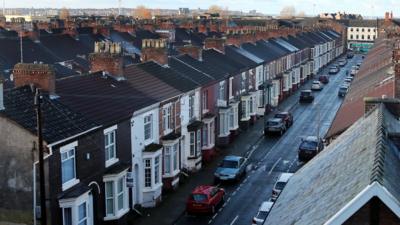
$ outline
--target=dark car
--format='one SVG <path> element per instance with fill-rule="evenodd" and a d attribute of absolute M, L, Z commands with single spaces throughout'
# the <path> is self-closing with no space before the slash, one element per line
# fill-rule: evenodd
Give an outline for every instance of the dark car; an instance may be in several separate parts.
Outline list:
<path fill-rule="evenodd" d="M 186 205 L 186 210 L 188 214 L 193 214 L 210 213 L 214 214 L 217 208 L 223 204 L 224 200 L 225 193 L 224 189 L 213 186 L 207 185 L 203 185 L 195 188 L 192 192 L 187 200 Z"/>
<path fill-rule="evenodd" d="M 343 97 L 347 94 L 348 90 L 348 86 L 344 85 L 343 85 L 339 87 L 338 95 L 339 97 Z"/>
<path fill-rule="evenodd" d="M 319 75 L 319 81 L 324 84 L 330 83 L 329 82 L 329 76 L 325 75 L 321 75 L 320 77 Z"/>
<path fill-rule="evenodd" d="M 279 112 L 274 115 L 275 118 L 281 118 L 285 124 L 286 128 L 288 128 L 293 125 L 293 117 L 291 113 L 289 112 Z"/>
<path fill-rule="evenodd" d="M 281 136 L 286 131 L 287 127 L 287 126 L 283 118 L 270 118 L 265 122 L 264 131 L 264 135 L 266 135 L 272 133 L 279 133 Z"/>
<path fill-rule="evenodd" d="M 300 96 L 299 101 L 301 103 L 306 102 L 304 103 L 309 103 L 313 102 L 314 98 L 314 97 L 311 90 L 303 90 L 300 92 Z"/>
<path fill-rule="evenodd" d="M 304 139 L 302 139 L 302 141 L 299 147 L 298 155 L 299 161 L 303 161 L 302 162 L 310 160 L 315 156 L 321 151 L 322 151 L 324 147 L 323 143 L 321 139 L 315 136 L 309 136 Z"/>
<path fill-rule="evenodd" d="M 354 53 L 352 52 L 348 52 L 347 54 L 347 58 L 350 59 L 354 57 Z"/>

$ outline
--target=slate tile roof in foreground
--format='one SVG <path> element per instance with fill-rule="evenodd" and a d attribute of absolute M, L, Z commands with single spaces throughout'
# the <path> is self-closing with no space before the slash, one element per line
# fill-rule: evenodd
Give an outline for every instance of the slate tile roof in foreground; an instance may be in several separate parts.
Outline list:
<path fill-rule="evenodd" d="M 400 122 L 381 104 L 370 113 L 360 119 L 322 152 L 300 169 L 289 181 L 277 200 L 264 224 L 269 225 L 279 224 L 284 225 L 319 225 L 324 224 L 355 199 L 364 190 L 373 185 L 386 190 L 392 195 L 397 203 L 395 209 L 400 209 L 399 201 L 400 197 L 400 172 L 400 161 L 398 157 L 399 150 L 388 136 L 398 131 L 391 129 L 394 122 L 400 127 Z"/>

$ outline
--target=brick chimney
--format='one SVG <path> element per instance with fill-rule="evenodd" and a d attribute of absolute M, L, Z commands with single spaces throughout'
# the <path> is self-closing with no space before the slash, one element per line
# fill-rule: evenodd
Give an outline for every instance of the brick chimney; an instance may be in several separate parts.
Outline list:
<path fill-rule="evenodd" d="M 187 54 L 194 58 L 199 60 L 201 57 L 201 53 L 202 49 L 200 47 L 191 45 L 187 45 L 183 46 L 177 47 L 177 51 L 182 54 Z"/>
<path fill-rule="evenodd" d="M 28 63 L 19 63 L 14 66 L 13 72 L 13 76 L 14 82 L 15 87 L 21 87 L 19 86 L 29 85 L 33 84 L 36 87 L 41 89 L 47 92 L 51 95 L 55 95 L 55 70 L 51 65 L 47 64 L 36 63 L 32 64 Z"/>
<path fill-rule="evenodd" d="M 397 40 L 394 45 L 393 50 L 392 60 L 394 65 L 394 83 L 395 81 L 394 88 L 394 92 L 393 96 L 396 98 L 400 99 L 400 40 Z"/>
<path fill-rule="evenodd" d="M 4 94 L 3 79 L 0 73 L 0 110 L 3 110 L 4 108 L 4 96 L 3 98 Z"/>
<path fill-rule="evenodd" d="M 145 62 L 153 60 L 157 62 L 162 65 L 166 65 L 168 63 L 167 46 L 167 40 L 165 39 L 143 39 L 142 42 L 141 58 L 142 62 Z"/>
<path fill-rule="evenodd" d="M 213 48 L 218 50 L 222 52 L 224 52 L 225 40 L 226 39 L 218 38 L 206 38 L 204 42 L 204 48 L 207 49 L 211 49 Z"/>
<path fill-rule="evenodd" d="M 94 53 L 89 54 L 90 68 L 91 73 L 102 71 L 114 77 L 119 78 L 123 77 L 123 61 L 122 48 L 120 43 L 107 42 L 95 42 L 95 48 Z"/>

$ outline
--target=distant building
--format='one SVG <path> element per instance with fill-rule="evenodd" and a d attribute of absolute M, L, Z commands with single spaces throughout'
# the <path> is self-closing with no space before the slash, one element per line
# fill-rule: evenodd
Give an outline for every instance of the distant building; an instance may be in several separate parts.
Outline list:
<path fill-rule="evenodd" d="M 365 52 L 369 50 L 372 46 L 378 34 L 378 24 L 377 20 L 350 20 L 348 26 L 347 31 L 348 49 L 350 49 L 356 51 Z"/>
<path fill-rule="evenodd" d="M 190 12 L 189 8 L 179 8 L 178 14 L 181 15 L 188 15 Z"/>
<path fill-rule="evenodd" d="M 7 22 L 14 22 L 19 20 L 20 21 L 28 22 L 37 21 L 46 22 L 50 22 L 50 18 L 46 16 L 42 16 L 24 15 L 5 15 L 6 21 Z"/>
<path fill-rule="evenodd" d="M 362 16 L 359 14 L 347 14 L 344 12 L 338 12 L 336 13 L 321 13 L 319 16 L 320 18 L 325 19 L 344 20 L 347 19 L 362 19 Z"/>

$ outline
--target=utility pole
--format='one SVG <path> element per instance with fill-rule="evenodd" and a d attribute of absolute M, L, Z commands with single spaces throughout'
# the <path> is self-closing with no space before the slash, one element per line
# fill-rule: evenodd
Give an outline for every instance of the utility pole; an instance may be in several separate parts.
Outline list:
<path fill-rule="evenodd" d="M 22 37 L 24 29 L 24 22 L 22 22 L 20 34 L 20 62 L 23 63 L 23 37 Z"/>
<path fill-rule="evenodd" d="M 120 16 L 122 14 L 121 3 L 122 0 L 118 0 L 118 15 Z"/>
<path fill-rule="evenodd" d="M 41 225 L 46 225 L 47 223 L 46 206 L 45 185 L 44 168 L 43 146 L 42 125 L 42 110 L 41 112 L 42 96 L 40 90 L 41 89 L 36 89 L 35 97 L 34 100 L 34 104 L 36 109 L 37 125 L 38 146 L 39 166 L 39 173 L 40 191 L 40 195 L 41 217 Z"/>

